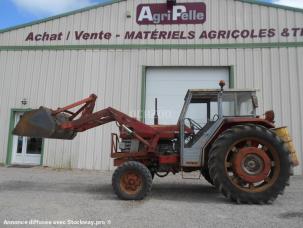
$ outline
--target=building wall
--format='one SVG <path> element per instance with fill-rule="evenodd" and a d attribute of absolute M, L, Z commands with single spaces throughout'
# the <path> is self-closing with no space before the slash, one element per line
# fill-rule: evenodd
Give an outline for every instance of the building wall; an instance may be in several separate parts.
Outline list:
<path fill-rule="evenodd" d="M 293 136 L 296 147 L 302 162 L 302 140 L 303 116 L 302 93 L 303 79 L 298 76 L 303 74 L 303 48 L 264 48 L 265 49 L 176 50 L 107 50 L 63 51 L 16 51 L 0 52 L 0 78 L 4 79 L 1 84 L 0 109 L 1 138 L 0 151 L 0 161 L 4 162 L 6 158 L 6 153 L 10 108 L 22 108 L 21 101 L 24 97 L 28 99 L 29 103 L 28 107 L 34 108 L 43 105 L 54 108 L 64 105 L 87 96 L 91 93 L 96 93 L 99 97 L 96 108 L 100 109 L 108 106 L 112 106 L 126 113 L 138 113 L 141 107 L 141 92 L 142 66 L 235 66 L 235 88 L 259 88 L 260 107 L 257 113 L 262 114 L 265 110 L 274 109 L 278 125 L 288 125 Z M 95 169 L 109 169 L 111 165 L 110 156 L 110 133 L 116 129 L 114 123 L 79 134 L 74 141 L 46 140 L 43 164 L 54 167 L 65 167 Z M 302 172 L 301 167 L 297 172 Z"/>
<path fill-rule="evenodd" d="M 122 34 L 128 30 L 180 30 L 201 32 L 203 30 L 255 28 L 255 29 L 275 27 L 278 31 L 285 27 L 303 27 L 303 13 L 284 10 L 230 0 L 205 0 L 207 7 L 207 22 L 203 25 L 156 25 L 140 26 L 135 23 L 135 10 L 138 3 L 147 1 L 125 1 L 14 30 L 0 34 L 0 127 L 0 163 L 6 161 L 10 108 L 24 108 L 20 101 L 26 97 L 30 103 L 25 108 L 35 108 L 42 105 L 54 108 L 65 105 L 94 93 L 99 96 L 96 109 L 112 106 L 126 113 L 139 113 L 141 106 L 141 90 L 143 66 L 234 66 L 235 88 L 255 88 L 260 90 L 258 94 L 260 102 L 259 114 L 263 114 L 266 110 L 275 109 L 277 125 L 289 125 L 302 165 L 303 133 L 303 100 L 303 79 L 299 76 L 303 74 L 303 47 L 298 44 L 303 40 L 301 36 L 287 38 L 279 36 L 273 38 L 225 40 L 153 40 L 139 40 L 127 41 L 119 39 L 80 42 L 74 40 L 54 42 L 24 42 L 26 35 L 30 32 L 63 32 L 78 30 L 97 31 L 102 30 Z M 109 124 L 78 135 L 74 141 L 45 140 L 43 164 L 49 166 L 108 170 L 113 166 L 110 157 L 110 132 L 117 130 L 114 124 Z M 167 46 L 151 48 L 118 46 L 109 48 L 101 47 L 83 47 L 76 51 L 70 44 L 76 45 L 105 44 L 144 44 L 193 44 L 200 45 L 188 49 L 175 47 L 171 49 Z M 231 45 L 247 43 L 250 47 L 252 43 L 273 43 L 272 48 L 262 48 L 234 47 Z M 65 45 L 64 48 L 56 47 L 52 48 L 34 47 L 32 51 L 27 47 L 37 45 Z M 232 44 L 224 48 L 207 48 L 206 44 Z M 298 45 L 280 47 L 276 42 L 297 42 Z M 127 10 L 133 14 L 129 20 L 125 15 Z M 302 173 L 302 166 L 296 169 L 297 174 Z M 152 2 L 166 2 L 161 0 Z"/>

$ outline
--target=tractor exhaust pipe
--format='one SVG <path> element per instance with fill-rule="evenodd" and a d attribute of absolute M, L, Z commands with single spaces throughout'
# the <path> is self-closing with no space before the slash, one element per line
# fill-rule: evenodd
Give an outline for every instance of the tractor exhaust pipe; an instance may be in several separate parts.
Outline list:
<path fill-rule="evenodd" d="M 225 83 L 225 81 L 224 80 L 220 80 L 219 84 L 220 88 L 219 99 L 218 97 L 219 106 L 218 110 L 219 118 L 222 118 L 223 116 L 223 109 L 222 104 L 223 100 L 222 96 L 223 98 L 223 94 Z"/>
<path fill-rule="evenodd" d="M 158 111 L 157 98 L 155 98 L 155 110 L 154 121 L 154 125 L 158 125 Z"/>

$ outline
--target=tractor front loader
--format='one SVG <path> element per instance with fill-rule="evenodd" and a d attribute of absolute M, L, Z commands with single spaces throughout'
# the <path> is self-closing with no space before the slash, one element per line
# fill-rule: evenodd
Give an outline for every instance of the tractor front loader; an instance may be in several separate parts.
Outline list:
<path fill-rule="evenodd" d="M 141 200 L 151 191 L 152 181 L 155 175 L 163 177 L 171 173 L 199 171 L 209 183 L 213 184 L 218 189 L 228 198 L 239 203 L 269 203 L 276 199 L 278 195 L 283 193 L 284 188 L 289 182 L 289 177 L 292 173 L 292 167 L 298 164 L 296 153 L 286 127 L 280 128 L 275 128 L 273 111 L 266 112 L 265 118 L 256 116 L 256 110 L 258 103 L 255 90 L 229 90 L 223 91 L 224 81 L 220 81 L 221 89 L 203 90 L 188 90 L 178 122 L 174 125 L 159 125 L 157 115 L 154 125 L 147 125 L 113 108 L 109 107 L 97 112 L 93 112 L 97 96 L 93 94 L 85 99 L 57 110 L 41 107 L 25 114 L 12 132 L 17 135 L 41 138 L 66 139 L 73 139 L 77 133 L 114 121 L 116 122 L 119 129 L 119 134 L 111 133 L 111 156 L 114 160 L 114 165 L 118 167 L 115 171 L 112 178 L 112 186 L 118 197 L 125 200 Z"/>

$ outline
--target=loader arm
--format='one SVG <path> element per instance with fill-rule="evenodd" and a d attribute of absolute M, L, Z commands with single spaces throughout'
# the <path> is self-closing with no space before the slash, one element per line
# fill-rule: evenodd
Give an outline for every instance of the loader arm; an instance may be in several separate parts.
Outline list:
<path fill-rule="evenodd" d="M 116 121 L 119 128 L 125 128 L 123 129 L 132 135 L 148 147 L 147 151 L 153 151 L 159 138 L 158 133 L 155 129 L 111 107 L 106 108 L 97 112 L 93 112 L 95 106 L 95 102 L 97 98 L 96 94 L 91 94 L 89 97 L 64 107 L 54 110 L 42 107 L 27 113 L 23 116 L 13 131 L 13 134 L 24 136 L 44 138 L 67 139 L 73 139 L 78 132 L 82 132 L 92 128 L 106 124 L 113 121 Z M 76 112 L 71 110 L 77 108 Z"/>
<path fill-rule="evenodd" d="M 146 138 L 153 139 L 158 133 L 151 127 L 147 125 L 142 123 L 134 118 L 131 117 L 110 107 L 107 108 L 88 115 L 83 116 L 78 119 L 61 124 L 60 127 L 64 129 L 72 130 L 78 132 L 82 132 L 95 127 L 103 125 L 110 122 L 115 121 L 118 123 L 118 126 L 123 128 L 140 141 L 147 146 L 150 147 L 149 151 L 155 150 L 152 145 L 154 140 L 148 141 L 143 138 L 141 134 Z"/>

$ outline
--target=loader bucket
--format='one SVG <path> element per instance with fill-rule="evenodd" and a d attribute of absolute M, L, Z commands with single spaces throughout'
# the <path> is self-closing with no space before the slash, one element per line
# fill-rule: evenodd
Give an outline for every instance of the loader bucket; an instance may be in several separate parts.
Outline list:
<path fill-rule="evenodd" d="M 66 139 L 72 139 L 76 136 L 77 132 L 71 130 L 65 129 L 60 128 L 60 124 L 68 121 L 68 115 L 61 113 L 54 116 L 53 117 L 52 112 L 50 109 L 43 107 L 39 107 L 41 108 L 25 113 L 17 124 L 13 131 L 14 136 L 15 135 L 39 138 L 43 138 Z"/>

